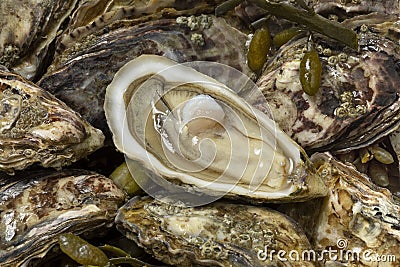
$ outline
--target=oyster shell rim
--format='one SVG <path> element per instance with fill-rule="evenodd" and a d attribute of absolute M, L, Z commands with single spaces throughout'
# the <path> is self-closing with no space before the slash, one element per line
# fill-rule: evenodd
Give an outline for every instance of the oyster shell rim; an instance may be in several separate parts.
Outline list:
<path fill-rule="evenodd" d="M 275 122 L 270 119 L 262 112 L 254 108 L 230 89 L 223 84 L 208 76 L 189 68 L 183 64 L 177 63 L 171 60 L 161 56 L 144 54 L 126 63 L 116 74 L 112 82 L 107 86 L 104 104 L 105 113 L 108 125 L 113 135 L 113 140 L 115 145 L 118 150 L 125 154 L 126 157 L 141 162 L 143 166 L 161 177 L 171 177 L 189 185 L 196 187 L 196 183 L 187 183 L 193 176 L 180 172 L 172 170 L 167 167 L 139 144 L 136 141 L 129 144 L 133 146 L 126 150 L 124 144 L 128 143 L 129 138 L 135 139 L 129 131 L 126 116 L 124 116 L 123 122 L 119 124 L 112 117 L 119 118 L 118 114 L 125 114 L 124 93 L 132 82 L 141 77 L 154 75 L 164 71 L 172 76 L 167 79 L 175 82 L 192 83 L 194 77 L 196 82 L 204 82 L 213 84 L 220 88 L 225 88 L 223 95 L 230 97 L 235 97 L 235 101 L 239 102 L 246 111 L 253 115 L 257 122 L 266 123 L 263 125 L 274 125 L 275 136 L 280 133 L 285 141 L 279 141 L 279 146 L 283 147 L 285 151 L 290 151 L 290 156 L 296 160 L 295 165 L 302 164 L 302 169 L 293 180 L 287 177 L 287 190 L 283 193 L 279 192 L 252 192 L 249 195 L 249 189 L 237 190 L 237 183 L 226 193 L 230 196 L 237 195 L 249 197 L 252 200 L 277 202 L 304 201 L 308 199 L 326 195 L 327 189 L 319 176 L 314 179 L 310 179 L 310 176 L 316 176 L 315 170 L 310 163 L 303 149 L 278 128 Z M 177 66 L 185 69 L 190 69 L 190 75 L 180 76 L 168 69 Z M 159 62 L 153 63 L 151 71 L 142 66 L 137 68 L 134 66 L 140 66 L 144 61 L 157 59 Z M 146 158 L 134 156 L 140 153 L 138 150 L 147 154 Z M 148 157 L 153 157 L 150 165 Z M 310 175 L 305 172 L 306 168 Z M 156 162 L 157 166 L 152 165 Z M 161 77 L 165 78 L 163 73 Z M 128 136 L 123 133 L 129 133 Z M 291 144 L 292 148 L 288 148 Z"/>

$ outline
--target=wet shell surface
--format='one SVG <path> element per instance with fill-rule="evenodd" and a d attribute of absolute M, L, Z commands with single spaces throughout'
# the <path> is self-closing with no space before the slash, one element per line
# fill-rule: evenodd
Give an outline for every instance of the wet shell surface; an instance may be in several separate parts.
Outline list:
<path fill-rule="evenodd" d="M 325 187 L 321 180 L 314 172 L 301 148 L 277 127 L 274 122 L 264 114 L 254 109 L 233 91 L 221 83 L 193 69 L 176 63 L 164 57 L 149 55 L 143 55 L 123 66 L 115 76 L 113 82 L 108 86 L 104 106 L 108 123 L 111 130 L 116 147 L 132 160 L 138 161 L 147 169 L 168 180 L 191 186 L 195 191 L 224 194 L 262 201 L 291 201 L 307 199 L 325 194 Z"/>
<path fill-rule="evenodd" d="M 178 266 L 288 266 L 315 266 L 312 262 L 290 260 L 282 262 L 275 258 L 269 259 L 268 249 L 276 251 L 280 250 L 301 252 L 310 249 L 308 240 L 297 224 L 284 215 L 276 211 L 265 208 L 221 202 L 216 202 L 207 206 L 188 208 L 171 205 L 147 197 L 143 198 L 135 197 L 121 207 L 116 218 L 117 229 L 129 238 L 134 240 L 148 252 L 161 261 Z"/>
<path fill-rule="evenodd" d="M 1 153 L 0 160 L 0 170 L 12 173 L 16 170 L 21 170 L 35 163 L 48 167 L 60 168 L 86 156 L 103 145 L 104 136 L 100 130 L 94 128 L 81 118 L 79 114 L 73 111 L 62 102 L 49 93 L 32 83 L 15 74 L 0 70 L 0 149 Z"/>
<path fill-rule="evenodd" d="M 111 227 L 118 208 L 124 202 L 125 194 L 109 179 L 101 175 L 83 170 L 70 170 L 57 173 L 40 173 L 22 174 L 17 181 L 14 176 L 0 180 L 0 258 L 1 266 L 13 267 L 28 263 L 31 259 L 43 257 L 47 252 L 57 241 L 58 234 L 68 232 L 77 234 L 92 233 L 104 228 Z"/>

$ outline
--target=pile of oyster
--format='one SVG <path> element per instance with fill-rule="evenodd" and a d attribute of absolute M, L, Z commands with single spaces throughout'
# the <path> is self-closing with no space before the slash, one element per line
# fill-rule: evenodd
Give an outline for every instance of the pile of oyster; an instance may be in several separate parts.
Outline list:
<path fill-rule="evenodd" d="M 396 1 L 344 0 L 248 1 L 69 0 L 63 1 L 1 0 L 0 8 L 0 266 L 290 266 L 400 266 L 400 99 L 400 3 Z M 321 69 L 308 69 L 310 76 L 317 72 L 321 75 L 315 94 L 308 93 L 301 78 L 303 61 L 310 49 L 315 50 Z M 264 57 L 258 70 L 250 62 Z M 257 35 L 260 29 L 269 34 L 261 38 Z"/>

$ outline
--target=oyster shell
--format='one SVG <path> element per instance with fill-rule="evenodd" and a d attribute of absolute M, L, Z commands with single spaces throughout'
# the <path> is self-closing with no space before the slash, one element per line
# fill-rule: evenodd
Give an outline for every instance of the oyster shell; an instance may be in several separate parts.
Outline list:
<path fill-rule="evenodd" d="M 166 17 L 185 16 L 193 16 L 203 14 L 212 14 L 214 11 L 214 6 L 224 1 L 221 0 L 207 1 L 202 0 L 196 1 L 187 1 L 185 2 L 173 0 L 166 0 L 160 1 L 156 0 L 150 1 L 137 1 L 133 2 L 106 0 L 101 1 L 97 0 L 88 0 L 79 5 L 72 15 L 69 24 L 66 29 L 57 41 L 57 49 L 56 57 L 58 57 L 59 53 L 71 46 L 85 37 L 108 26 L 114 22 L 122 20 L 134 20 L 136 25 L 143 22 L 159 20 Z"/>
<path fill-rule="evenodd" d="M 399 266 L 400 262 L 399 246 L 400 242 L 400 204 L 394 200 L 389 190 L 374 185 L 368 177 L 360 173 L 352 166 L 338 162 L 328 154 L 316 154 L 311 158 L 319 166 L 318 171 L 325 180 L 329 190 L 328 196 L 324 200 L 321 208 L 314 219 L 316 224 L 312 231 L 312 245 L 319 250 L 327 249 L 331 246 L 336 246 L 343 251 L 350 251 L 354 254 L 347 254 L 348 260 L 342 257 L 345 262 L 357 262 L 357 266 Z M 378 265 L 378 255 L 386 257 L 387 261 L 383 261 Z M 339 246 L 338 242 L 343 241 Z"/>
<path fill-rule="evenodd" d="M 397 128 L 399 124 L 400 114 L 399 92 L 400 84 L 400 77 L 397 66 L 399 58 L 398 49 L 398 44 L 385 37 L 367 30 L 359 33 L 360 52 L 348 50 L 335 43 L 328 43 L 324 40 L 319 38 L 314 39 L 322 64 L 322 77 L 319 93 L 312 97 L 305 94 L 302 89 L 299 78 L 299 67 L 307 42 L 306 38 L 295 39 L 283 46 L 268 64 L 262 76 L 256 83 L 265 96 L 276 121 L 286 133 L 308 151 L 333 151 L 342 152 L 369 145 Z M 257 105 L 257 98 L 250 103 L 263 110 L 262 105 Z M 360 20 L 365 23 L 369 20 Z"/>
<path fill-rule="evenodd" d="M 0 164 L 0 170 L 12 173 L 16 170 L 21 170 L 34 163 L 38 163 L 45 167 L 51 167 L 58 168 L 71 163 L 87 155 L 102 146 L 104 137 L 100 130 L 95 129 L 85 121 L 81 117 L 52 95 L 35 85 L 14 74 L 0 70 L 0 147 L 1 151 Z"/>
<path fill-rule="evenodd" d="M 111 226 L 118 207 L 123 203 L 125 195 L 111 180 L 101 175 L 82 170 L 71 170 L 67 171 L 49 174 L 43 173 L 35 173 L 21 176 L 17 181 L 14 177 L 0 180 L 0 258 L 1 266 L 19 266 L 28 262 L 34 258 L 43 257 L 46 253 L 57 241 L 57 235 L 66 232 L 72 232 L 76 234 L 89 233 Z"/>
<path fill-rule="evenodd" d="M 18 1 L 8 0 L 2 0 L 0 3 L 0 25 L 1 29 L 0 42 L 0 64 L 1 64 L 29 79 L 34 78 L 42 65 L 43 61 L 47 54 L 49 46 L 54 40 L 61 25 L 64 21 L 71 13 L 78 1 L 74 0 L 59 1 L 55 0 L 40 1 L 22 0 Z"/>
<path fill-rule="evenodd" d="M 268 250 L 296 251 L 301 255 L 301 251 L 310 249 L 309 243 L 305 235 L 295 222 L 279 212 L 266 208 L 220 202 L 201 207 L 191 208 L 170 205 L 156 200 L 135 197 L 119 209 L 116 219 L 117 228 L 125 235 L 136 242 L 156 258 L 166 263 L 181 266 L 314 266 L 313 262 L 291 260 L 285 261 L 279 261 L 276 256 L 269 258 Z"/>
<path fill-rule="evenodd" d="M 223 84 L 201 73 L 163 57 L 151 55 L 142 55 L 121 68 L 115 76 L 113 81 L 107 88 L 104 108 L 116 147 L 130 159 L 138 161 L 146 168 L 165 179 L 189 185 L 194 191 L 234 195 L 261 201 L 299 201 L 326 194 L 325 187 L 322 181 L 314 172 L 301 148 L 277 127 L 273 121 L 264 114 L 250 107 L 244 100 Z"/>
<path fill-rule="evenodd" d="M 398 15 L 400 10 L 400 5 L 399 1 L 395 0 L 384 0 L 380 1 L 368 0 L 364 0 L 348 1 L 346 0 L 340 1 L 324 0 L 315 1 L 314 8 L 315 11 L 320 14 L 327 15 L 334 14 L 338 16 L 341 21 L 345 16 L 354 16 L 358 14 L 364 14 L 376 12 L 382 15 L 387 14 L 393 14 Z"/>

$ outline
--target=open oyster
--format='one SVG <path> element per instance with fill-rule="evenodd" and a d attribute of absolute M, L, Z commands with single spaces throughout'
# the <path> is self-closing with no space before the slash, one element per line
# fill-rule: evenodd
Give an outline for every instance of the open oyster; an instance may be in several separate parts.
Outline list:
<path fill-rule="evenodd" d="M 107 89 L 104 108 L 109 126 L 114 135 L 114 142 L 117 148 L 129 158 L 139 162 L 145 167 L 161 177 L 191 186 L 194 191 L 235 195 L 255 200 L 284 201 L 303 200 L 326 194 L 324 183 L 314 172 L 301 148 L 277 127 L 273 121 L 260 111 L 252 109 L 244 100 L 223 84 L 201 73 L 163 57 L 151 55 L 142 55 L 121 68 Z"/>
<path fill-rule="evenodd" d="M 25 175 L 19 179 L 12 177 L 0 180 L 0 258 L 1 266 L 18 266 L 29 261 L 34 258 L 43 257 L 46 253 L 57 241 L 57 235 L 61 233 L 72 232 L 76 234 L 89 233 L 111 226 L 118 208 L 124 201 L 125 195 L 111 180 L 101 175 L 83 170 L 70 170 L 51 174 L 36 173 Z"/>
<path fill-rule="evenodd" d="M 39 163 L 45 167 L 53 167 L 58 168 L 71 163 L 87 155 L 102 146 L 104 139 L 102 132 L 94 128 L 63 103 L 47 92 L 17 75 L 0 70 L 0 170 L 12 173 L 16 170 L 20 170 L 34 163 Z"/>
<path fill-rule="evenodd" d="M 190 208 L 169 205 L 163 202 L 146 198 L 135 197 L 119 209 L 116 219 L 117 228 L 130 239 L 134 240 L 148 252 L 163 262 L 179 266 L 273 266 L 314 266 L 313 262 L 303 261 L 294 255 L 301 255 L 303 251 L 311 249 L 309 243 L 305 235 L 295 222 L 279 212 L 265 208 L 219 202 L 200 207 Z M 284 260 L 279 260 L 274 252 L 281 250 L 287 252 Z M 292 259 L 288 256 L 290 252 Z"/>
<path fill-rule="evenodd" d="M 394 199 L 389 190 L 374 185 L 368 177 L 360 173 L 352 166 L 337 161 L 328 154 L 314 154 L 312 158 L 318 167 L 318 171 L 325 180 L 330 192 L 322 203 L 320 212 L 315 213 L 314 220 L 316 224 L 312 231 L 312 244 L 316 250 L 322 250 L 337 246 L 336 260 L 355 263 L 359 266 L 399 266 L 400 262 L 399 246 L 400 242 L 400 205 Z"/>

